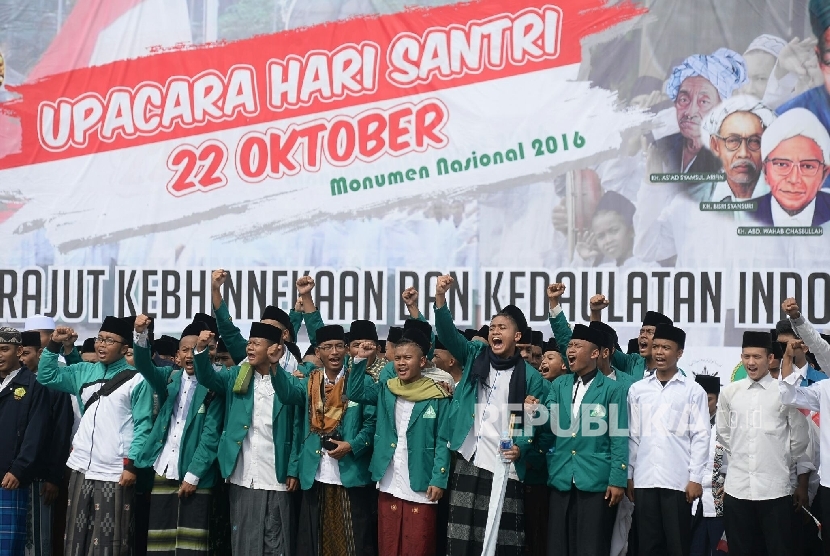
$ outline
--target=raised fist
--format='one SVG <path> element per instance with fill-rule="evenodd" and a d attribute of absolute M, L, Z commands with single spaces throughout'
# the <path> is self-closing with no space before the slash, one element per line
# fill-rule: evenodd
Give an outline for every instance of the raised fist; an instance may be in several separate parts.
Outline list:
<path fill-rule="evenodd" d="M 209 330 L 202 330 L 199 335 L 197 342 L 196 351 L 204 351 L 211 343 L 215 337 L 214 333 Z"/>
<path fill-rule="evenodd" d="M 450 289 L 454 282 L 454 280 L 450 275 L 440 276 L 437 280 L 435 293 L 438 295 L 444 295 Z"/>
<path fill-rule="evenodd" d="M 75 329 L 70 329 L 71 333 L 68 338 L 64 340 L 63 344 L 66 349 L 70 351 L 74 348 L 75 343 L 78 338 L 78 334 L 73 330 Z"/>
<path fill-rule="evenodd" d="M 73 336 L 74 332 L 72 328 L 63 326 L 57 326 L 51 335 L 51 339 L 56 342 L 63 344 Z"/>
<path fill-rule="evenodd" d="M 361 358 L 367 359 L 376 353 L 377 346 L 374 342 L 370 341 L 362 341 L 359 346 L 356 357 Z"/>
<path fill-rule="evenodd" d="M 148 328 L 152 320 L 147 316 L 143 314 L 139 314 L 136 318 L 134 328 L 137 333 L 144 333 Z"/>
<path fill-rule="evenodd" d="M 589 301 L 589 305 L 590 311 L 594 312 L 598 312 L 608 307 L 610 303 L 605 296 L 601 294 L 598 294 L 591 297 Z"/>
<path fill-rule="evenodd" d="M 785 355 L 788 359 L 794 357 L 794 352 L 798 350 L 805 350 L 805 344 L 801 339 L 795 338 L 787 341 L 787 346 L 785 351 Z"/>
<path fill-rule="evenodd" d="M 223 269 L 217 269 L 212 272 L 211 279 L 212 289 L 219 289 L 224 283 L 228 277 L 228 272 Z"/>
<path fill-rule="evenodd" d="M 417 305 L 419 294 L 417 290 L 413 287 L 409 287 L 402 292 L 402 298 L 405 303 L 407 307 L 414 305 Z"/>
<path fill-rule="evenodd" d="M 267 348 L 267 355 L 269 362 L 271 366 L 271 373 L 273 374 L 276 370 L 276 366 L 282 358 L 285 348 L 284 344 L 273 344 Z"/>
<path fill-rule="evenodd" d="M 796 319 L 800 317 L 800 310 L 799 306 L 794 298 L 787 298 L 782 304 L 782 310 L 786 313 L 788 317 L 792 319 Z"/>
<path fill-rule="evenodd" d="M 311 293 L 315 286 L 315 282 L 311 276 L 302 276 L 297 280 L 296 285 L 297 289 L 300 296 L 307 295 Z"/>
<path fill-rule="evenodd" d="M 553 302 L 559 303 L 559 300 L 566 290 L 566 286 L 562 283 L 553 283 L 547 286 L 547 295 L 550 301 Z"/>

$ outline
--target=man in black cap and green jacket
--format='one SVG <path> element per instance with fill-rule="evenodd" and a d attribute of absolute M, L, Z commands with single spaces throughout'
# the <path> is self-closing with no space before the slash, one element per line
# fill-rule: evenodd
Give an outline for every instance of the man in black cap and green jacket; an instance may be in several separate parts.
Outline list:
<path fill-rule="evenodd" d="M 209 529 L 211 506 L 211 490 L 220 478 L 217 460 L 217 451 L 224 415 L 224 401 L 195 380 L 194 352 L 200 332 L 209 328 L 202 321 L 194 321 L 183 330 L 176 354 L 182 367 L 177 369 L 171 366 L 158 367 L 152 362 L 148 337 L 149 317 L 139 314 L 135 321 L 134 356 L 137 369 L 158 395 L 160 410 L 149 437 L 136 462 L 137 467 L 154 469 L 155 477 L 150 503 L 148 551 L 174 554 L 184 551 L 195 556 L 208 554 Z"/>
<path fill-rule="evenodd" d="M 543 380 L 537 371 L 525 363 L 516 346 L 527 323 L 523 313 L 514 306 L 505 306 L 492 320 L 489 333 L 489 344 L 468 341 L 456 328 L 446 304 L 446 294 L 455 280 L 449 276 L 438 277 L 435 294 L 435 314 L 438 339 L 465 369 L 454 393 L 444 433 L 451 449 L 459 454 L 450 487 L 450 522 L 448 528 L 448 554 L 479 555 L 495 542 L 499 555 L 523 554 L 524 548 L 524 517 L 522 480 L 526 469 L 520 460 L 534 445 L 532 429 L 523 423 L 525 398 L 529 395 L 541 399 L 545 392 Z"/>

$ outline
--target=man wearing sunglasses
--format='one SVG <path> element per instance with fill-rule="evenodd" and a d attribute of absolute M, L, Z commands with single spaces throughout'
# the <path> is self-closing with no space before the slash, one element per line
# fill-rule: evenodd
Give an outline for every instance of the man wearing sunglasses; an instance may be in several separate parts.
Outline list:
<path fill-rule="evenodd" d="M 755 218 L 760 223 L 767 226 L 786 227 L 819 227 L 830 221 L 830 193 L 821 191 L 822 184 L 827 176 L 830 162 L 830 135 L 816 116 L 805 108 L 794 108 L 781 115 L 763 134 L 761 149 L 765 174 L 771 193 L 759 198 Z"/>

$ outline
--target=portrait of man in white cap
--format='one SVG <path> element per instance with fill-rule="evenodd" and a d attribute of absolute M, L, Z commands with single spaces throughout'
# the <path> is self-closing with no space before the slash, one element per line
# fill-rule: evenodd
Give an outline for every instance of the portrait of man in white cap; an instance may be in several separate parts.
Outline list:
<path fill-rule="evenodd" d="M 758 207 L 754 215 L 759 223 L 768 226 L 791 226 L 798 227 L 821 226 L 830 220 L 830 193 L 821 191 L 822 184 L 827 176 L 830 162 L 830 135 L 816 116 L 805 108 L 794 108 L 779 116 L 763 134 L 761 148 L 765 173 L 771 192 L 758 200 Z"/>
<path fill-rule="evenodd" d="M 761 144 L 764 131 L 775 119 L 775 114 L 757 98 L 749 95 L 735 95 L 712 110 L 701 124 L 701 141 L 721 162 L 726 180 L 719 182 L 707 182 L 694 187 L 691 193 L 697 201 L 731 202 L 751 199 L 762 196 L 770 191 L 762 176 Z"/>
<path fill-rule="evenodd" d="M 740 54 L 724 47 L 709 55 L 698 54 L 690 56 L 673 69 L 666 86 L 666 92 L 674 104 L 680 132 L 658 140 L 649 154 L 649 172 L 676 173 L 707 173 L 720 171 L 720 162 L 700 143 L 700 124 L 713 108 L 732 95 L 747 79 L 746 65 Z"/>

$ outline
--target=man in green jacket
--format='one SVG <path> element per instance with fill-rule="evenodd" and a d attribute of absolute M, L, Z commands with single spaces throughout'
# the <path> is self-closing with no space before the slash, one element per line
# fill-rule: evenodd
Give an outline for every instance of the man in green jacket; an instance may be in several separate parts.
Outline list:
<path fill-rule="evenodd" d="M 647 311 L 643 321 L 638 339 L 639 353 L 624 354 L 619 350 L 615 350 L 611 363 L 616 369 L 629 374 L 637 381 L 641 380 L 647 371 L 653 372 L 656 366 L 652 353 L 652 340 L 656 327 L 660 324 L 673 325 L 673 321 L 668 317 L 656 311 Z M 598 294 L 591 298 L 589 302 L 591 321 L 601 321 L 601 311 L 608 307 L 610 303 L 604 295 Z"/>
<path fill-rule="evenodd" d="M 218 457 L 220 471 L 229 483 L 232 553 L 242 555 L 291 554 L 293 533 L 290 492 L 297 488 L 296 480 L 290 477 L 289 468 L 294 452 L 296 425 L 294 407 L 283 405 L 275 394 L 271 379 L 271 367 L 284 355 L 283 331 L 271 325 L 256 322 L 251 325 L 245 363 L 215 372 L 210 362 L 207 348 L 214 334 L 207 330 L 201 331 L 196 344 L 194 359 L 196 377 L 200 383 L 223 398 L 225 409 L 225 426 L 219 440 Z M 288 374 L 280 368 L 277 373 Z"/>
<path fill-rule="evenodd" d="M 547 556 L 547 529 L 549 506 L 549 494 L 547 466 L 547 453 L 538 445 L 529 451 L 523 459 L 527 470 L 525 476 L 524 484 L 525 524 L 525 536 L 528 553 L 534 556 Z M 530 396 L 526 399 L 526 403 L 532 405 L 539 404 L 545 399 L 554 380 L 568 371 L 564 363 L 563 355 L 559 353 L 559 349 L 556 339 L 552 338 L 547 341 L 543 342 L 541 347 L 542 355 L 539 371 L 544 381 L 545 393 L 540 400 Z"/>
<path fill-rule="evenodd" d="M 420 556 L 431 556 L 435 553 L 437 518 L 437 504 L 446 488 L 450 464 L 450 454 L 445 440 L 439 439 L 439 433 L 446 420 L 450 394 L 446 389 L 422 375 L 430 345 L 426 336 L 415 330 L 405 332 L 396 345 L 394 366 L 397 376 L 377 383 L 360 371 L 366 366 L 365 356 L 372 354 L 374 343 L 364 342 L 357 351 L 354 368 L 349 375 L 347 389 L 349 399 L 377 407 L 376 441 L 370 466 L 373 481 L 379 482 L 378 521 L 380 554 Z"/>
<path fill-rule="evenodd" d="M 438 277 L 435 293 L 435 314 L 438 339 L 463 367 L 464 371 L 454 393 L 444 434 L 449 442 L 449 448 L 459 454 L 451 480 L 447 554 L 479 555 L 487 544 L 496 542 L 499 555 L 522 554 L 524 549 L 524 512 L 522 483 L 526 469 L 521 460 L 534 446 L 532 430 L 521 426 L 525 398 L 529 395 L 541 400 L 545 391 L 543 380 L 537 371 L 525 363 L 516 346 L 527 323 L 523 313 L 515 306 L 507 306 L 492 319 L 489 332 L 489 345 L 478 341 L 468 341 L 456 328 L 446 304 L 446 294 L 454 282 L 451 276 Z M 512 446 L 509 450 L 500 450 L 500 439 L 505 434 L 511 436 Z M 502 507 L 497 503 L 506 484 Z"/>
<path fill-rule="evenodd" d="M 76 395 L 82 412 L 82 418 L 73 440 L 71 453 L 66 465 L 72 470 L 69 487 L 69 506 L 64 546 L 67 554 L 93 554 L 128 555 L 132 552 L 131 528 L 136 469 L 134 464 L 152 428 L 152 391 L 137 372 L 124 360 L 132 336 L 132 328 L 122 319 L 110 316 L 105 318 L 95 342 L 98 363 L 79 362 L 62 367 L 58 366 L 58 357 L 65 340 L 76 335 L 70 327 L 57 326 L 41 356 L 36 377 L 40 383 L 50 388 Z"/>
<path fill-rule="evenodd" d="M 381 371 L 386 365 L 390 361 L 386 359 L 385 354 L 378 353 L 378 335 L 376 327 L 372 321 L 366 320 L 356 320 L 351 323 L 348 334 L 349 344 L 348 348 L 350 359 L 348 363 L 349 367 L 353 366 L 353 362 L 363 344 L 368 342 L 374 345 L 374 349 L 367 355 L 366 360 L 365 371 L 377 382 Z"/>
<path fill-rule="evenodd" d="M 204 322 L 194 321 L 183 330 L 176 355 L 183 368 L 158 367 L 153 363 L 148 338 L 149 317 L 140 314 L 135 320 L 134 356 L 137 369 L 157 394 L 161 407 L 147 442 L 136 461 L 137 468 L 154 468 L 155 477 L 150 504 L 148 551 L 155 553 L 161 552 L 173 555 L 185 550 L 189 554 L 208 555 L 211 506 L 211 491 L 219 477 L 217 451 L 224 413 L 223 399 L 215 400 L 216 394 L 196 381 L 193 353 L 200 333 L 209 328 Z"/>
<path fill-rule="evenodd" d="M 322 553 L 337 556 L 372 555 L 377 553 L 377 496 L 369 469 L 376 422 L 376 408 L 348 399 L 346 389 L 349 372 L 344 365 L 346 351 L 345 332 L 340 325 L 330 325 L 317 330 L 317 356 L 323 361 L 323 368 L 312 370 L 306 378 L 299 379 L 278 369 L 271 374 L 274 391 L 282 403 L 297 406 L 298 413 L 303 416 L 300 432 L 301 445 L 298 465 L 292 467 L 290 475 L 299 478 L 303 492 L 296 555 L 301 556 L 317 556 Z M 369 378 L 364 369 L 360 374 Z"/>
<path fill-rule="evenodd" d="M 305 320 L 310 342 L 316 344 L 314 334 L 323 324 L 319 312 L 316 308 L 311 295 L 315 285 L 311 276 L 301 276 L 296 283 L 299 296 L 297 306 L 304 308 L 302 313 L 292 309 L 290 314 L 275 306 L 269 305 L 263 311 L 260 322 L 281 329 L 283 341 L 296 343 L 298 331 Z M 240 364 L 245 360 L 247 342 L 238 328 L 233 324 L 221 291 L 222 287 L 229 278 L 229 273 L 222 268 L 212 271 L 211 282 L 211 297 L 219 334 L 235 364 Z M 285 350 L 280 364 L 287 372 L 294 372 L 299 367 L 292 354 Z"/>
<path fill-rule="evenodd" d="M 628 388 L 635 382 L 635 378 L 629 373 L 619 372 L 612 364 L 618 343 L 618 336 L 615 330 L 609 325 L 598 320 L 593 320 L 587 325 L 601 333 L 596 337 L 603 342 L 599 344 L 600 354 L 597 363 L 599 371 L 607 377 L 621 383 L 627 395 Z M 559 299 L 565 292 L 565 285 L 560 283 L 548 285 L 547 293 L 549 301 L 551 315 L 550 320 L 551 327 L 557 342 L 562 350 L 562 355 L 566 357 L 566 351 L 572 335 L 572 331 L 566 317 L 559 304 Z"/>
<path fill-rule="evenodd" d="M 582 554 L 601 555 L 609 554 L 612 533 L 618 505 L 623 496 L 627 481 L 628 445 L 626 400 L 622 386 L 599 372 L 597 365 L 604 334 L 578 323 L 574 328 L 567 350 L 567 359 L 573 373 L 559 377 L 553 383 L 545 403 L 550 411 L 550 426 L 545 428 L 540 436 L 541 445 L 548 451 L 548 484 L 551 488 L 548 529 L 548 551 L 552 554 Z"/>

